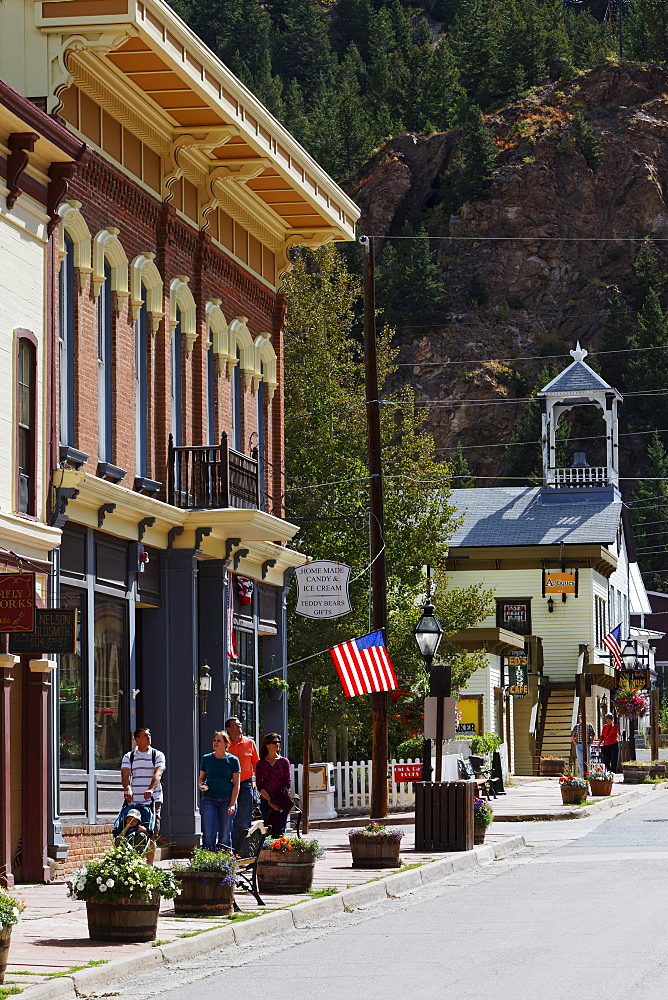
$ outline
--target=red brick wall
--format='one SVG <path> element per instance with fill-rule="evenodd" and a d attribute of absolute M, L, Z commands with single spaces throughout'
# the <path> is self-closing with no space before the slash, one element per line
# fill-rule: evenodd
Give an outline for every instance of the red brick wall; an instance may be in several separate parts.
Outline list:
<path fill-rule="evenodd" d="M 169 328 L 169 304 L 170 282 L 179 275 L 186 275 L 197 306 L 197 340 L 190 356 L 183 351 L 183 423 L 185 444 L 214 443 L 206 441 L 206 301 L 218 297 L 227 322 L 244 315 L 253 340 L 262 332 L 270 332 L 272 345 L 276 353 L 279 385 L 267 414 L 266 427 L 267 488 L 274 501 L 273 513 L 278 514 L 282 487 L 282 330 L 285 312 L 283 296 L 272 291 L 242 268 L 206 234 L 184 221 L 169 204 L 163 203 L 106 162 L 100 154 L 94 154 L 89 164 L 72 180 L 67 197 L 82 202 L 81 212 L 92 235 L 113 225 L 120 230 L 118 237 L 130 263 L 139 254 L 152 252 L 163 281 L 164 318 L 156 334 L 149 334 L 149 477 L 167 484 L 166 459 L 171 420 L 171 344 Z M 135 331 L 129 298 L 113 321 L 113 464 L 128 471 L 123 484 L 131 489 L 135 473 Z M 98 460 L 97 307 L 91 280 L 76 303 L 77 345 L 76 372 L 77 400 L 75 405 L 76 447 L 90 456 L 86 467 L 94 473 Z M 217 377 L 217 439 L 222 431 L 231 432 L 232 374 L 221 371 Z M 256 430 L 256 394 L 248 389 L 243 398 L 243 450 L 249 454 L 249 439 Z"/>
<path fill-rule="evenodd" d="M 112 825 L 89 825 L 87 826 L 62 826 L 63 840 L 68 844 L 68 855 L 66 859 L 57 863 L 53 863 L 53 880 L 62 880 L 69 877 L 74 871 L 82 867 L 85 863 L 98 857 L 110 848 Z"/>

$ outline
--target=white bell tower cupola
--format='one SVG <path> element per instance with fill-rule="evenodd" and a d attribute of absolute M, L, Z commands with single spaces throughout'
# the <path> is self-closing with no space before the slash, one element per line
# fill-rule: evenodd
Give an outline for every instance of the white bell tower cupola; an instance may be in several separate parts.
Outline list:
<path fill-rule="evenodd" d="M 621 394 L 609 385 L 583 361 L 588 353 L 578 342 L 575 350 L 569 351 L 574 361 L 537 394 L 542 409 L 542 444 L 544 485 L 553 488 L 586 488 L 612 486 L 619 487 L 618 405 L 622 400 Z M 606 467 L 589 467 L 584 452 L 575 452 L 572 468 L 560 468 L 556 467 L 557 427 L 561 415 L 576 407 L 586 405 L 596 405 L 601 409 L 605 423 L 606 445 Z"/>

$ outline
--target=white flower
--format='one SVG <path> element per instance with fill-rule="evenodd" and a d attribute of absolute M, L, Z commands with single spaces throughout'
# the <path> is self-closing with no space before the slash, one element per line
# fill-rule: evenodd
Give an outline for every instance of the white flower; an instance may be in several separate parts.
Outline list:
<path fill-rule="evenodd" d="M 108 879 L 106 883 L 107 887 L 111 888 L 115 885 L 114 880 L 110 879 Z"/>
<path fill-rule="evenodd" d="M 107 890 L 107 886 L 104 884 L 100 884 L 100 892 L 106 892 Z"/>
<path fill-rule="evenodd" d="M 102 879 L 101 877 L 97 877 L 96 882 L 99 885 L 103 884 L 102 883 Z"/>
<path fill-rule="evenodd" d="M 20 910 L 16 907 L 12 908 L 12 913 L 15 918 L 18 919 L 20 915 Z"/>

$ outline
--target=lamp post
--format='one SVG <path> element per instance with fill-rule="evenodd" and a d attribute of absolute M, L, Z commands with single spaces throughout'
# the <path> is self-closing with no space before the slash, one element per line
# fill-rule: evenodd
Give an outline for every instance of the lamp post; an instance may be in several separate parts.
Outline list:
<path fill-rule="evenodd" d="M 434 608 L 428 595 L 421 617 L 414 630 L 414 634 L 427 671 L 429 675 L 429 694 L 441 698 L 450 694 L 449 688 L 450 684 L 449 679 L 446 675 L 450 668 L 442 668 L 438 670 L 439 678 L 436 677 L 432 665 L 442 637 L 443 629 L 434 614 Z M 431 777 L 431 739 L 424 739 L 423 746 L 423 762 L 422 775 L 423 781 L 429 781 Z M 438 717 L 441 721 L 441 736 L 442 734 L 442 706 Z M 446 692 L 439 689 L 445 686 L 449 689 Z"/>
<path fill-rule="evenodd" d="M 207 700 L 211 690 L 211 681 L 210 668 L 205 660 L 199 671 L 199 687 L 200 711 L 202 715 L 207 714 Z"/>
<path fill-rule="evenodd" d="M 626 671 L 631 675 L 632 670 L 646 670 L 649 665 L 649 649 L 636 639 L 629 638 L 625 641 L 622 653 L 622 660 Z M 629 717 L 629 760 L 636 761 L 635 732 L 636 721 L 635 717 Z"/>

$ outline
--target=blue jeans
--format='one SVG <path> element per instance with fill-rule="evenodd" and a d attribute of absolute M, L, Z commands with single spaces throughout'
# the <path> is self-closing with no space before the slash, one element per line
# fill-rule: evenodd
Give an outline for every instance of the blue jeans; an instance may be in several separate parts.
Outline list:
<path fill-rule="evenodd" d="M 580 744 L 576 744 L 576 749 L 578 765 L 580 776 L 584 778 L 584 759 L 583 744 L 579 743 Z"/>
<path fill-rule="evenodd" d="M 223 848 L 231 849 L 231 829 L 234 816 L 227 813 L 230 803 L 230 798 L 201 797 L 200 809 L 202 824 L 202 847 L 207 850 L 214 851 Z"/>
<path fill-rule="evenodd" d="M 237 811 L 235 815 L 232 830 L 232 844 L 233 848 L 236 852 L 240 842 L 243 838 L 250 827 L 252 822 L 253 802 L 252 779 L 247 779 L 249 780 L 240 782 L 239 792 L 237 802 Z"/>

